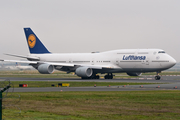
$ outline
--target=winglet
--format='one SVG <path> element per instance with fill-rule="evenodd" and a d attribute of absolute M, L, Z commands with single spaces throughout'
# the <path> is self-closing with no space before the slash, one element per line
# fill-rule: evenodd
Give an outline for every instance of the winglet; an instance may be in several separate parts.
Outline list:
<path fill-rule="evenodd" d="M 25 35 L 27 40 L 27 43 L 29 47 L 29 50 L 31 54 L 41 54 L 50 53 L 47 49 L 39 39 L 34 33 L 31 29 L 32 28 L 24 28 Z"/>

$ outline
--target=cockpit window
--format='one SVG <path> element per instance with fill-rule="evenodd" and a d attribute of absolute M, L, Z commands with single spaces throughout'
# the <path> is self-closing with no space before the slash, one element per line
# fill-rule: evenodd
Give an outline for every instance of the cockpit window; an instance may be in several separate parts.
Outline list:
<path fill-rule="evenodd" d="M 157 53 L 165 53 L 165 51 L 160 51 Z"/>

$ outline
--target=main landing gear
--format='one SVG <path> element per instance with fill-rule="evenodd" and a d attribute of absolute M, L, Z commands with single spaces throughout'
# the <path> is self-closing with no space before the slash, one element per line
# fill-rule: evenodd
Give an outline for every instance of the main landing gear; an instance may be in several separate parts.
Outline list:
<path fill-rule="evenodd" d="M 109 73 L 103 77 L 106 79 L 113 79 L 113 74 L 112 73 Z"/>
<path fill-rule="evenodd" d="M 155 80 L 160 80 L 161 78 L 159 74 L 161 72 L 157 72 L 157 75 L 155 76 Z"/>
<path fill-rule="evenodd" d="M 90 77 L 81 77 L 81 79 L 100 79 L 100 76 L 95 74 L 94 74 Z M 104 76 L 104 79 L 113 79 L 113 74 L 112 73 L 108 73 L 108 74 Z"/>
<path fill-rule="evenodd" d="M 99 75 L 95 75 L 94 77 L 93 75 L 91 79 L 99 79 L 101 77 Z"/>
<path fill-rule="evenodd" d="M 90 77 L 81 77 L 81 79 L 99 79 L 101 77 L 98 75 L 94 74 Z"/>

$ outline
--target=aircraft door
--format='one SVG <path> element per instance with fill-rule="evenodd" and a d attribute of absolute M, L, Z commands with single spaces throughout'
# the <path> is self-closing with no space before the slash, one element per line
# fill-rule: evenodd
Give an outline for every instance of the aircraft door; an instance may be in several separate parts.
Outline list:
<path fill-rule="evenodd" d="M 73 62 L 72 61 L 71 57 L 69 60 L 69 63 Z"/>
<path fill-rule="evenodd" d="M 116 65 L 119 65 L 119 61 L 120 62 L 118 57 L 117 59 L 116 57 Z"/>
<path fill-rule="evenodd" d="M 92 58 L 91 64 L 94 65 L 94 58 Z"/>
<path fill-rule="evenodd" d="M 149 65 L 149 59 L 147 57 L 146 61 L 146 65 Z"/>

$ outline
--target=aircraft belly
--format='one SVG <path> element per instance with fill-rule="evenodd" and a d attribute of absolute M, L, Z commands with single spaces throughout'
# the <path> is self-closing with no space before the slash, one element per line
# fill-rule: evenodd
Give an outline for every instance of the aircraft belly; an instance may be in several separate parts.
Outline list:
<path fill-rule="evenodd" d="M 109 69 L 108 67 L 108 69 L 104 68 L 102 69 L 93 69 L 93 72 L 96 73 L 119 73 L 124 72 L 124 70 L 120 68 L 113 68 Z"/>

